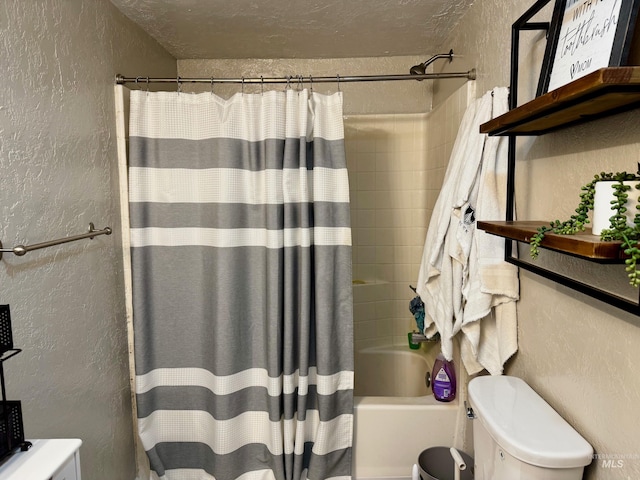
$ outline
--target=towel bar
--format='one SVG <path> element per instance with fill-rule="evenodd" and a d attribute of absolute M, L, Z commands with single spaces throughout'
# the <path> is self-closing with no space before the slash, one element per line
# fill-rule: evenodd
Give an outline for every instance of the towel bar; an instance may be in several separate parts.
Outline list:
<path fill-rule="evenodd" d="M 95 236 L 102 235 L 109 235 L 113 232 L 109 226 L 101 230 L 96 230 L 93 223 L 89 223 L 89 231 L 86 233 L 55 240 L 47 241 L 27 246 L 21 245 L 11 248 L 4 248 L 0 241 L 0 260 L 2 259 L 2 255 L 4 252 L 8 253 L 12 253 L 18 256 L 23 256 L 30 251 L 49 247 L 57 245 L 71 242 L 87 238 L 93 239 Z"/>

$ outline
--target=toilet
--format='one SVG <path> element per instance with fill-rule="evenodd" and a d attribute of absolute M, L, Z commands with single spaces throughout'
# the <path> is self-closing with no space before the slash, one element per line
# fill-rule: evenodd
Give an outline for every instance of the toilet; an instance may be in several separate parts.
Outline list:
<path fill-rule="evenodd" d="M 469 402 L 475 418 L 473 422 L 473 433 L 475 472 L 475 480 L 582 480 L 585 465 L 592 463 L 593 451 L 591 445 L 579 434 L 547 403 L 527 384 L 519 378 L 507 376 L 485 376 L 472 379 L 468 387 Z"/>

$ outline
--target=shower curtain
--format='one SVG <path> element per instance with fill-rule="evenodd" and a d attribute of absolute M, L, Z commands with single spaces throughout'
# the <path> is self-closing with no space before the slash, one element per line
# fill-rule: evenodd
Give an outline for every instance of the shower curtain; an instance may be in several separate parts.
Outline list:
<path fill-rule="evenodd" d="M 138 430 L 155 478 L 171 480 L 350 479 L 353 424 L 353 381 L 351 259 L 348 179 L 345 161 L 341 93 L 326 95 L 288 89 L 257 94 L 237 94 L 227 101 L 213 94 L 131 91 L 129 189 Z"/>

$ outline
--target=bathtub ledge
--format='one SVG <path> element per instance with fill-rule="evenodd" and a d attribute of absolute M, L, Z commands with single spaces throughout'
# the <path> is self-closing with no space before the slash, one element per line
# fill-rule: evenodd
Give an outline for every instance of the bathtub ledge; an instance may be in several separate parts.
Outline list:
<path fill-rule="evenodd" d="M 416 397 L 368 396 L 354 396 L 354 404 L 359 408 L 365 409 L 369 407 L 382 408 L 388 407 L 389 408 L 406 407 L 411 408 L 411 406 L 420 407 L 428 406 L 439 407 L 443 409 L 457 409 L 459 404 L 457 399 L 451 402 L 439 402 L 430 394 L 425 396 Z"/>

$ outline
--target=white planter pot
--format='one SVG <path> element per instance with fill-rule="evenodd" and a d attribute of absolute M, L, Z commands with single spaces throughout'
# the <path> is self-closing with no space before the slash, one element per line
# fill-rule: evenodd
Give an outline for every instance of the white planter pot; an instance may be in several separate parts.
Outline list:
<path fill-rule="evenodd" d="M 616 181 L 600 181 L 595 184 L 594 206 L 592 218 L 592 235 L 600 235 L 603 229 L 610 229 L 610 219 L 615 213 L 611 202 L 615 200 L 613 184 L 619 183 Z M 634 180 L 622 182 L 626 185 L 628 185 L 632 188 L 628 192 L 628 197 L 626 206 L 627 210 L 625 214 L 627 219 L 627 225 L 634 226 L 634 217 L 639 211 L 636 207 L 638 204 L 638 198 L 640 191 L 635 187 L 640 181 Z"/>

